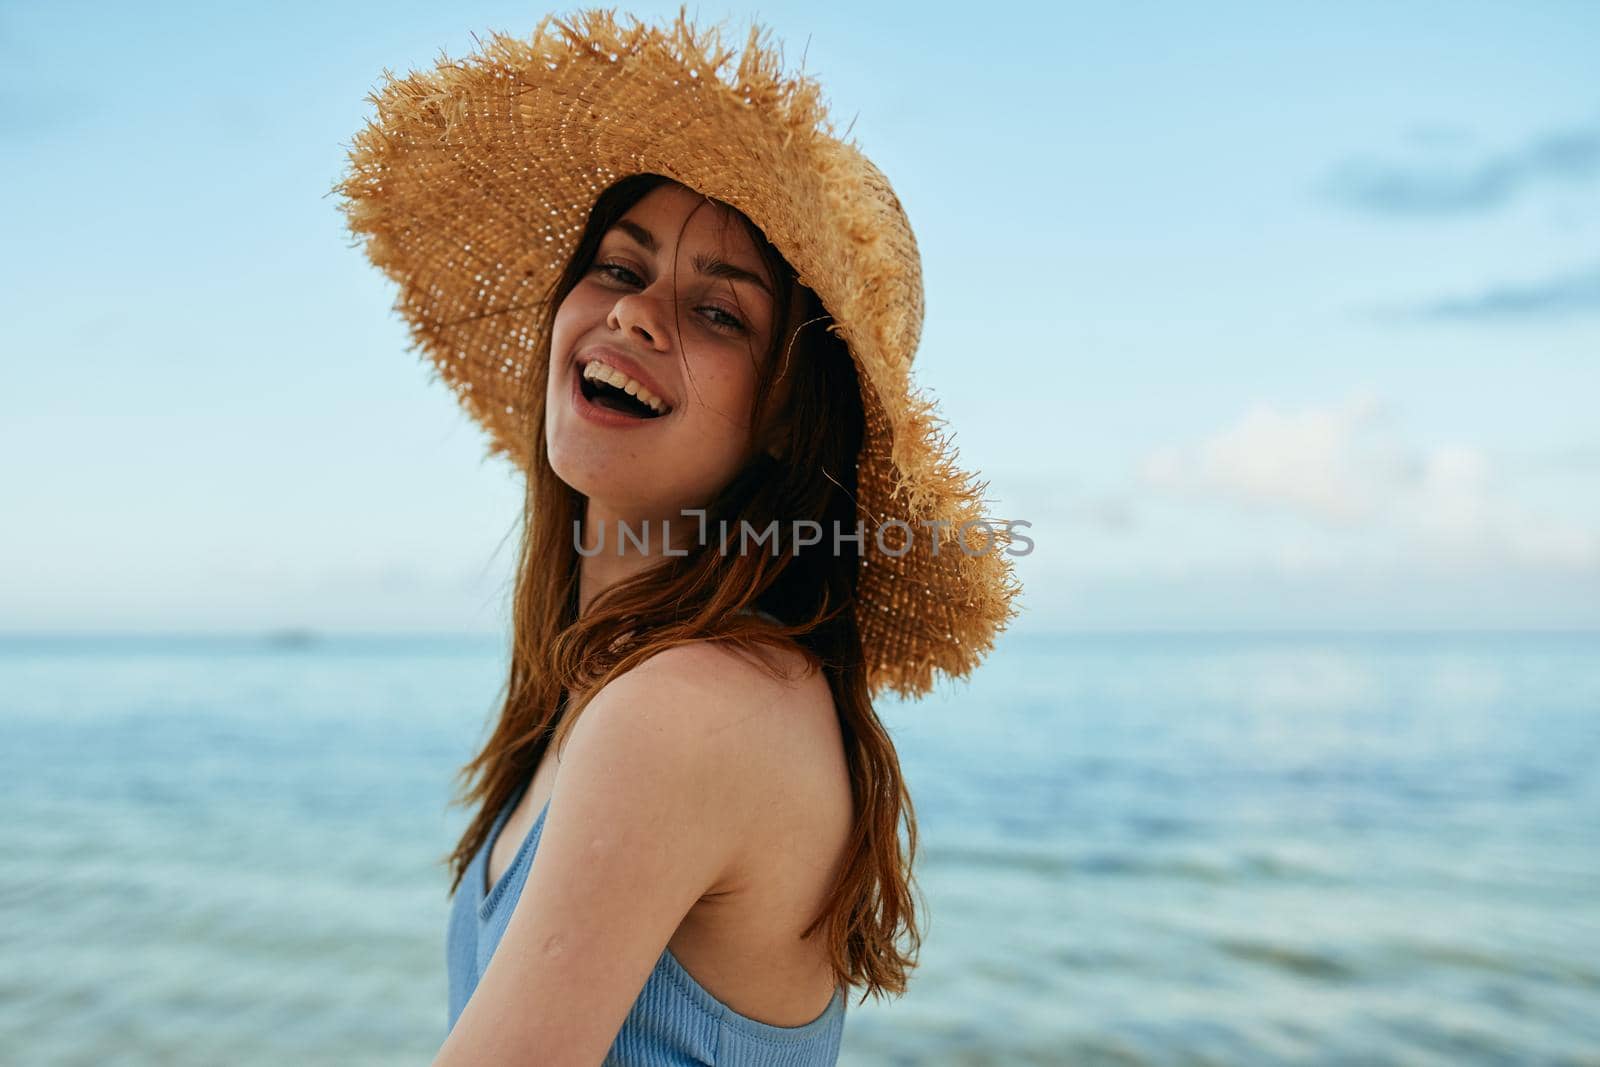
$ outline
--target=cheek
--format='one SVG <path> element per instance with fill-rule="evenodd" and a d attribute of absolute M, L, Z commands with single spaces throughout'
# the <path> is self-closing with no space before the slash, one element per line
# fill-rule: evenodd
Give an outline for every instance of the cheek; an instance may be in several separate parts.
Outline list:
<path fill-rule="evenodd" d="M 547 388 L 554 391 L 562 370 L 580 339 L 592 331 L 597 323 L 603 323 L 610 305 L 602 305 L 584 292 L 587 287 L 580 283 L 556 309 L 551 321 L 550 334 L 551 347 L 547 378 Z"/>
<path fill-rule="evenodd" d="M 749 375 L 748 369 L 742 366 L 743 354 L 730 350 L 718 351 L 706 350 L 703 357 L 692 346 L 689 351 L 689 369 L 701 384 L 704 390 L 723 399 L 740 394 L 746 390 L 745 382 Z"/>
<path fill-rule="evenodd" d="M 584 323 L 593 315 L 593 309 L 588 306 L 591 302 L 583 297 L 583 287 L 580 283 L 556 309 L 552 322 L 552 339 L 556 346 L 556 353 L 561 352 L 561 341 L 585 329 Z"/>
<path fill-rule="evenodd" d="M 685 387 L 690 396 L 695 397 L 696 417 L 704 421 L 706 433 L 733 438 L 747 428 L 752 417 L 757 383 L 754 368 L 736 365 L 742 357 L 736 356 L 713 367 L 702 364 L 694 369 L 692 385 L 686 380 Z"/>

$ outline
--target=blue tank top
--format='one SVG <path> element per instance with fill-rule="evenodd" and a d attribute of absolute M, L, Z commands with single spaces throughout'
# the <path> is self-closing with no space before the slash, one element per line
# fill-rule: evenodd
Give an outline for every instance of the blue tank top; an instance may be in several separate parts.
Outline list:
<path fill-rule="evenodd" d="M 799 1027 L 778 1027 L 737 1013 L 710 994 L 679 962 L 670 948 L 665 948 L 621 1027 L 604 1062 L 604 1067 L 811 1067 L 837 1064 L 846 1007 L 845 988 L 839 987 L 826 1009 L 815 1019 Z M 448 1028 L 452 1030 L 502 938 L 527 879 L 549 807 L 547 800 L 513 859 L 494 886 L 485 892 L 487 859 L 509 815 L 525 793 L 530 781 L 509 800 L 466 870 L 452 900 L 446 945 L 449 998 Z"/>

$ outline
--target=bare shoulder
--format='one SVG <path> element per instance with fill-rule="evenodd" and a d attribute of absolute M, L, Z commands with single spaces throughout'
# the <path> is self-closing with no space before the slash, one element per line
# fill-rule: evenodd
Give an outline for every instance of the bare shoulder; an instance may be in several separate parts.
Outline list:
<path fill-rule="evenodd" d="M 630 671 L 629 686 L 668 686 L 675 690 L 710 697 L 714 706 L 737 704 L 749 711 L 753 701 L 760 707 L 777 706 L 793 709 L 829 691 L 826 679 L 802 651 L 792 646 L 779 649 L 763 646 L 748 652 L 713 641 L 696 641 L 662 650 Z"/>
<path fill-rule="evenodd" d="M 798 648 L 738 650 L 714 641 L 692 641 L 662 650 L 611 681 L 595 699 L 639 705 L 671 704 L 676 718 L 690 717 L 707 726 L 732 726 L 742 720 L 754 725 L 775 726 L 800 715 L 832 712 L 835 703 L 826 678 Z"/>
<path fill-rule="evenodd" d="M 775 785 L 795 787 L 803 766 L 840 747 L 834 700 L 827 679 L 798 648 L 745 652 L 714 641 L 696 641 L 659 651 L 603 686 L 573 726 L 573 745 L 586 741 L 619 751 L 648 749 L 652 759 L 678 762 L 683 779 L 714 780 L 726 800 L 770 794 Z M 775 676 L 751 658 L 756 655 L 778 668 Z M 795 757 L 803 752 L 808 756 L 798 768 Z"/>
<path fill-rule="evenodd" d="M 538 1049 L 541 1062 L 598 1062 L 664 950 L 701 900 L 749 901 L 750 870 L 769 872 L 764 885 L 793 877 L 776 842 L 797 836 L 780 832 L 805 820 L 804 797 L 816 793 L 813 753 L 827 749 L 794 724 L 809 717 L 787 713 L 806 704 L 790 687 L 724 647 L 692 644 L 658 653 L 601 688 L 574 722 L 552 790 L 539 843 L 498 949 L 452 1034 L 441 1063 L 502 1063 L 511 1048 Z M 755 921 L 765 931 L 775 920 L 760 912 Z"/>

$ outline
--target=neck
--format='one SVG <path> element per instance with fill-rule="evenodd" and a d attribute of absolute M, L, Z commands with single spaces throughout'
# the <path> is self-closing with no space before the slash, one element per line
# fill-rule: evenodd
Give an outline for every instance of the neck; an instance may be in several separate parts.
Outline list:
<path fill-rule="evenodd" d="M 651 516 L 634 513 L 625 515 L 601 502 L 588 497 L 584 504 L 579 559 L 579 616 L 587 615 L 592 601 L 607 589 L 648 569 L 667 557 L 667 533 L 675 557 L 684 551 L 697 533 L 696 519 L 678 514 Z"/>

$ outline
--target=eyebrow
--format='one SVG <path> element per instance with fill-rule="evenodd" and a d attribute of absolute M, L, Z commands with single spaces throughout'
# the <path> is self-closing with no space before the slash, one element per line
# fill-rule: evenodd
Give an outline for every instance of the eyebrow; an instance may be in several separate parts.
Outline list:
<path fill-rule="evenodd" d="M 737 281 L 743 281 L 756 285 L 772 299 L 774 295 L 766 280 L 755 273 L 708 254 L 700 253 L 692 257 L 691 263 L 696 272 L 703 275 Z M 659 252 L 659 243 L 651 231 L 634 221 L 623 219 L 615 223 L 615 228 L 624 232 L 637 243 L 653 254 Z"/>

